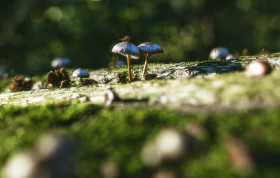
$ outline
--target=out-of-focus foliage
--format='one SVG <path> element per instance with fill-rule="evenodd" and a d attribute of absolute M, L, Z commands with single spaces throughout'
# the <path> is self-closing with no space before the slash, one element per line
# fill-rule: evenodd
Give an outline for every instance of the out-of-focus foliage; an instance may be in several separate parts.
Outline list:
<path fill-rule="evenodd" d="M 36 139 L 42 134 L 54 131 L 67 134 L 77 141 L 78 152 L 75 157 L 77 177 L 102 177 L 101 168 L 103 163 L 109 161 L 115 163 L 118 170 L 118 177 L 152 177 L 160 169 L 170 169 L 176 172 L 179 177 L 265 177 L 279 177 L 279 164 L 280 146 L 279 139 L 280 113 L 278 108 L 266 110 L 258 110 L 230 112 L 202 112 L 190 114 L 185 114 L 167 110 L 131 109 L 123 109 L 105 108 L 87 103 L 70 105 L 54 105 L 21 107 L 15 106 L 3 106 L 0 111 L 0 138 L 1 142 L 0 149 L 0 177 L 2 177 L 3 168 L 10 156 L 20 150 L 32 147 Z M 203 137 L 187 137 L 192 139 L 185 155 L 175 162 L 163 162 L 157 167 L 152 168 L 145 166 L 141 160 L 141 151 L 147 141 L 153 140 L 162 129 L 173 128 L 182 132 L 189 130 L 194 124 L 200 128 L 192 127 Z M 235 140 L 243 140 L 250 154 L 252 170 L 245 171 L 242 167 L 235 167 L 244 165 L 244 152 L 242 144 Z"/>
<path fill-rule="evenodd" d="M 132 35 L 132 41 L 136 44 L 147 41 L 152 41 L 161 45 L 165 49 L 165 54 L 155 55 L 152 58 L 166 62 L 189 60 L 199 60 L 207 58 L 212 47 L 225 46 L 232 52 L 239 51 L 246 47 L 253 53 L 266 49 L 272 51 L 277 51 L 280 44 L 280 27 L 278 23 L 280 19 L 280 1 L 270 2 L 263 0 L 230 0 L 226 1 L 218 0 L 161 0 L 153 1 L 143 0 L 139 1 L 135 0 L 30 0 L 21 1 L 10 0 L 0 5 L 0 67 L 9 70 L 13 69 L 17 72 L 33 73 L 44 73 L 50 69 L 50 61 L 57 56 L 68 57 L 73 61 L 73 66 L 86 67 L 96 67 L 106 66 L 115 55 L 111 54 L 111 48 L 122 37 L 126 35 Z"/>

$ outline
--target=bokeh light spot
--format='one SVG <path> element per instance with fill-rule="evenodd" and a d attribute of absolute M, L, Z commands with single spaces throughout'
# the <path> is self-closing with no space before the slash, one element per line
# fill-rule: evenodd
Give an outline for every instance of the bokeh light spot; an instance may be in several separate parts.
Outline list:
<path fill-rule="evenodd" d="M 249 11 L 251 8 L 251 0 L 238 0 L 236 3 L 237 6 L 240 10 L 245 11 Z"/>
<path fill-rule="evenodd" d="M 47 9 L 46 14 L 49 20 L 53 21 L 58 22 L 62 19 L 63 15 L 63 14 L 60 8 L 56 7 L 51 7 Z"/>

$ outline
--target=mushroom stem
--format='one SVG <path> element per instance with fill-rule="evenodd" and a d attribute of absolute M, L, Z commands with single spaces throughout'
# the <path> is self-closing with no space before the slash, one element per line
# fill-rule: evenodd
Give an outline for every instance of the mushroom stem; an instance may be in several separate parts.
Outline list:
<path fill-rule="evenodd" d="M 145 75 L 147 70 L 147 66 L 150 55 L 151 54 L 147 54 L 146 57 L 146 58 L 143 70 L 142 76 L 142 80 L 145 80 Z"/>
<path fill-rule="evenodd" d="M 131 71 L 131 66 L 130 68 L 131 62 L 130 64 L 131 56 L 129 55 L 127 55 L 127 59 L 128 71 L 128 77 L 129 77 L 128 81 L 130 82 L 132 80 Z"/>

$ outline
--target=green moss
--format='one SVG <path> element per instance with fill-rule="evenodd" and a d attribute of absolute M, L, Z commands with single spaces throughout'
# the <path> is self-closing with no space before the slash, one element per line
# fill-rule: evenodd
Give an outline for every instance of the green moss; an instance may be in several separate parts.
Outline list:
<path fill-rule="evenodd" d="M 124 109 L 104 108 L 90 104 L 74 104 L 70 105 L 54 105 L 21 107 L 13 106 L 6 106 L 1 108 L 0 113 L 0 137 L 1 141 L 0 152 L 0 168 L 4 165 L 10 155 L 20 149 L 32 146 L 35 140 L 43 133 L 54 130 L 68 134 L 78 141 L 78 152 L 76 158 L 76 170 L 78 177 L 101 177 L 99 167 L 105 160 L 110 160 L 116 163 L 119 168 L 120 177 L 141 177 L 146 176 L 150 177 L 156 170 L 148 168 L 143 164 L 140 158 L 141 149 L 148 140 L 152 140 L 160 130 L 167 127 L 171 127 L 183 132 L 188 124 L 197 123 L 204 129 L 205 135 L 201 140 L 195 140 L 193 149 L 188 149 L 187 154 L 178 161 L 172 162 L 167 165 L 163 164 L 163 168 L 170 168 L 176 171 L 180 177 L 229 177 L 242 176 L 231 168 L 231 160 L 225 146 L 224 142 L 229 136 L 242 139 L 250 149 L 254 161 L 255 167 L 253 171 L 248 175 L 251 177 L 261 177 L 267 174 L 275 175 L 279 174 L 278 168 L 280 164 L 278 157 L 280 154 L 279 134 L 280 120 L 280 113 L 278 109 L 260 110 L 237 110 L 229 112 L 215 111 L 210 112 L 207 110 L 196 113 L 184 113 L 167 110 L 149 109 Z"/>
<path fill-rule="evenodd" d="M 8 88 L 10 81 L 8 80 L 0 80 L 0 92 L 2 92 L 7 88 Z"/>

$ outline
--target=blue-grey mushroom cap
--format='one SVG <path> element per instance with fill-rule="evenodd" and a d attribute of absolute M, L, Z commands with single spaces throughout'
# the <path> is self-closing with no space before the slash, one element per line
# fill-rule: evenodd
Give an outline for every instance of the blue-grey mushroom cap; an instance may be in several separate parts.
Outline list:
<path fill-rule="evenodd" d="M 142 43 L 139 45 L 138 46 L 139 49 L 145 53 L 150 54 L 163 53 L 163 51 L 162 47 L 155 43 L 149 42 L 146 42 Z"/>
<path fill-rule="evenodd" d="M 0 71 L 0 79 L 4 77 L 6 74 L 7 73 L 1 70 Z"/>
<path fill-rule="evenodd" d="M 236 58 L 233 54 L 229 54 L 228 56 L 227 54 L 226 60 L 235 59 Z"/>
<path fill-rule="evenodd" d="M 229 51 L 224 47 L 219 47 L 212 49 L 212 51 L 210 53 L 210 58 L 213 59 L 224 59 L 228 56 L 226 55 L 229 55 Z"/>
<path fill-rule="evenodd" d="M 51 66 L 54 68 L 57 68 L 67 66 L 71 64 L 71 63 L 70 59 L 66 58 L 56 58 L 51 62 Z"/>
<path fill-rule="evenodd" d="M 140 52 L 136 45 L 133 44 L 133 43 L 125 41 L 126 42 L 122 42 L 117 44 L 113 47 L 112 52 L 121 54 L 125 56 L 130 55 L 131 55 L 132 58 L 137 59 L 140 57 Z"/>
<path fill-rule="evenodd" d="M 84 78 L 88 78 L 89 77 L 89 73 L 85 70 L 80 68 L 78 69 L 76 69 L 73 73 L 72 75 L 75 77 Z"/>

